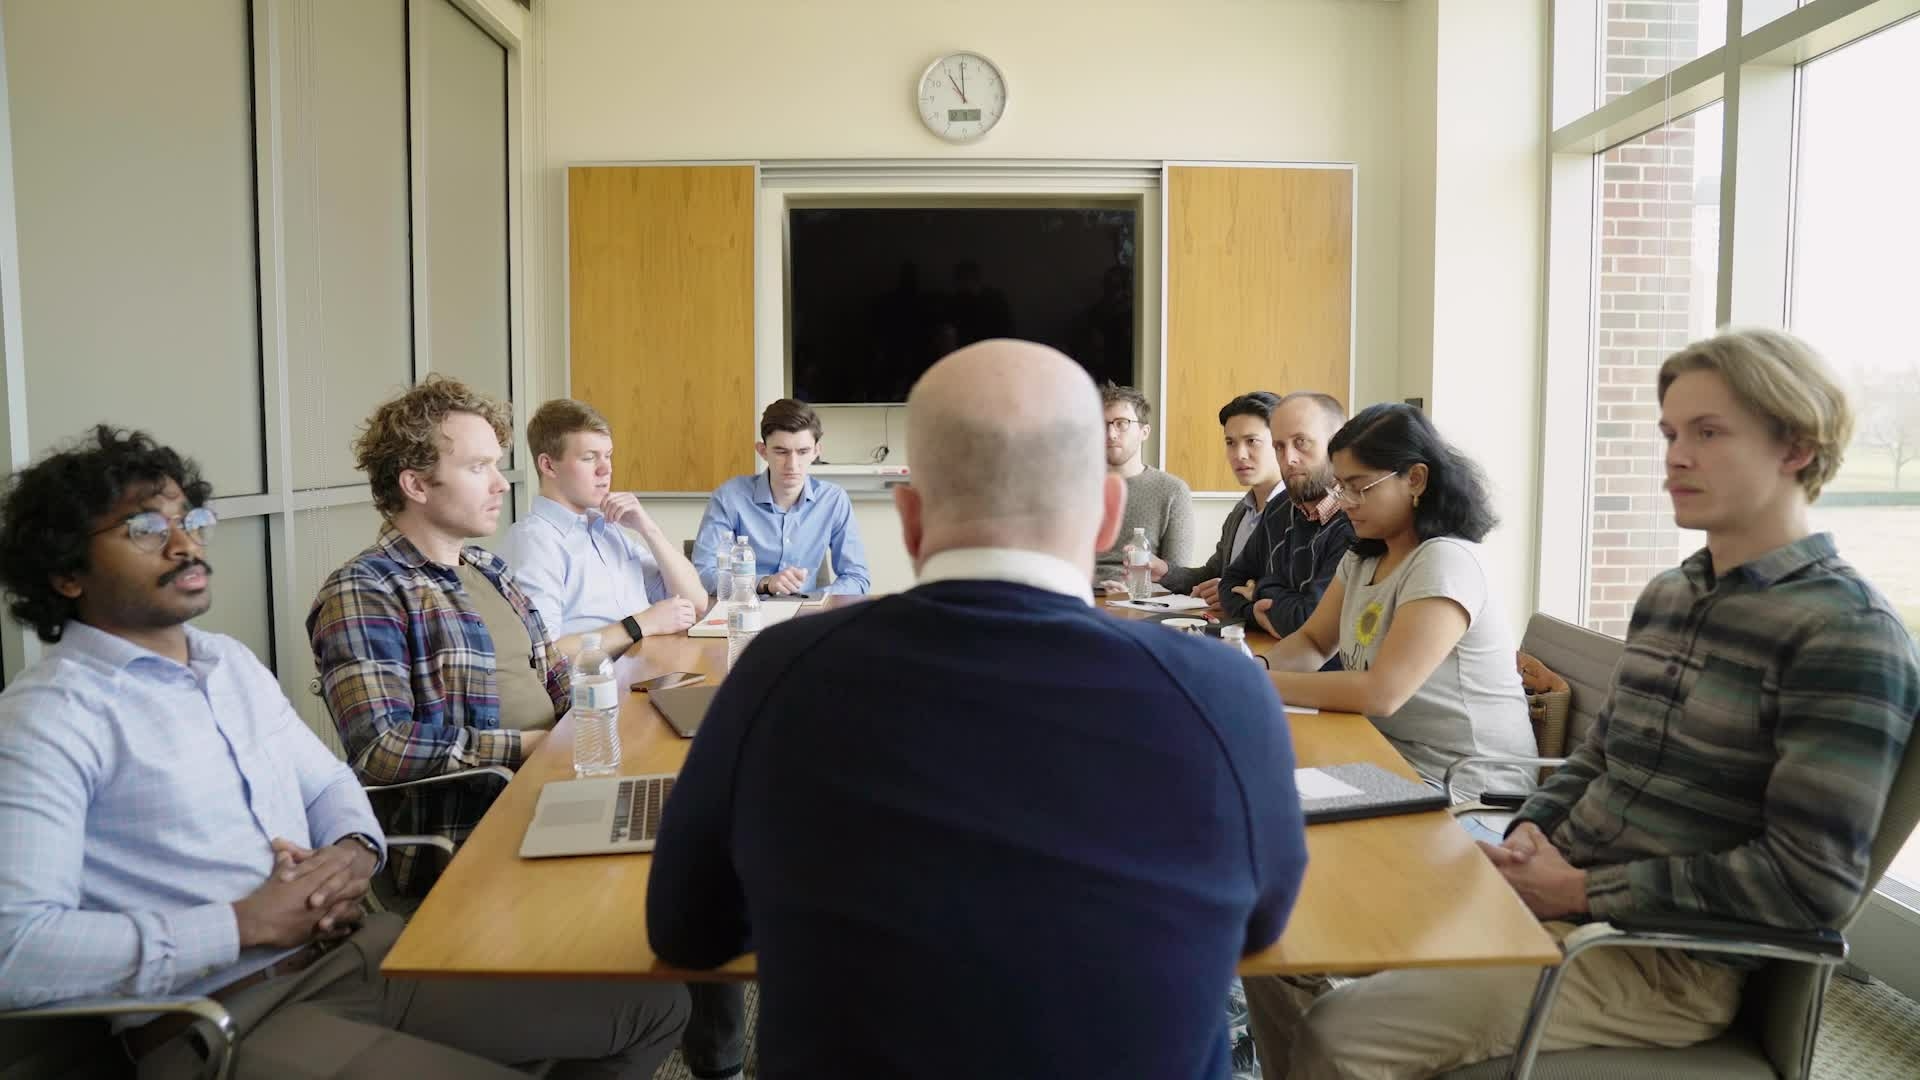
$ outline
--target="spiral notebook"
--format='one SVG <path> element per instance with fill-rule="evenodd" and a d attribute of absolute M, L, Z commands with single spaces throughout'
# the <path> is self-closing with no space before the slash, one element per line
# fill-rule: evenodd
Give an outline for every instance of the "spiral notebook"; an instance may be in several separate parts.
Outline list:
<path fill-rule="evenodd" d="M 1353 763 L 1315 768 L 1296 769 L 1295 777 L 1306 825 L 1443 809 L 1448 805 L 1443 792 L 1425 783 L 1411 780 L 1369 763 Z"/>

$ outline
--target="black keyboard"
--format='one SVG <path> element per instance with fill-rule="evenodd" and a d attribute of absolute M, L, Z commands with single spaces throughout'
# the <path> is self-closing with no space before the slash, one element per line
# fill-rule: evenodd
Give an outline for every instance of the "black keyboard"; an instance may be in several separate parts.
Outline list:
<path fill-rule="evenodd" d="M 653 841 L 657 837 L 664 805 L 673 788 L 675 777 L 655 777 L 622 781 L 619 786 L 611 831 L 611 840 L 616 843 L 632 840 Z"/>

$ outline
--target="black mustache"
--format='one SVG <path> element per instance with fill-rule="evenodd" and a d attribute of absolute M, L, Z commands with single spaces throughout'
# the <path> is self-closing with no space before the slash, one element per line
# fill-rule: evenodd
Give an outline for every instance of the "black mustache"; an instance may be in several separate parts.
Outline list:
<path fill-rule="evenodd" d="M 198 568 L 204 571 L 207 575 L 211 576 L 213 572 L 209 564 L 199 559 L 192 559 L 178 566 L 162 575 L 157 584 L 162 587 L 169 585 L 179 576 L 190 570 Z"/>

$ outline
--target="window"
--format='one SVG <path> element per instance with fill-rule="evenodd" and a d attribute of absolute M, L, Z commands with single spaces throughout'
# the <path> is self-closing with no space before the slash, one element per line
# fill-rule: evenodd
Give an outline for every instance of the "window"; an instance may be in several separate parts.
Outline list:
<path fill-rule="evenodd" d="M 1595 307 L 1591 334 L 1592 394 L 1586 624 L 1593 629 L 1623 638 L 1634 602 L 1646 581 L 1698 546 L 1699 539 L 1676 528 L 1664 486 L 1664 447 L 1657 428 L 1656 375 L 1663 360 L 1682 345 L 1712 330 L 1717 286 L 1722 106 L 1715 104 L 1609 149 L 1597 157 L 1599 200 Z"/>
<path fill-rule="evenodd" d="M 1920 168 L 1920 143 L 1895 135 L 1886 125 L 1889 104 L 1920 100 L 1920 19 L 1912 19 L 1809 62 L 1802 67 L 1789 298 L 1791 328 L 1821 349 L 1848 382 L 1856 411 L 1856 432 L 1840 473 L 1813 509 L 1813 525 L 1833 534 L 1841 553 L 1890 598 L 1910 628 L 1920 634 L 1920 565 L 1911 556 L 1920 545 L 1920 349 L 1913 346 L 1912 308 L 1920 275 L 1920 202 L 1912 194 Z M 1920 898 L 1920 843 L 1910 840 L 1889 875 Z"/>
<path fill-rule="evenodd" d="M 1604 104 L 1665 75 L 1685 63 L 1722 46 L 1725 39 L 1727 0 L 1605 0 L 1599 5 L 1599 96 L 1596 104 Z"/>
<path fill-rule="evenodd" d="M 1538 594 L 1539 610 L 1622 636 L 1643 583 L 1699 546 L 1703 538 L 1676 530 L 1663 488 L 1663 447 L 1654 432 L 1656 370 L 1669 352 L 1723 324 L 1788 327 L 1829 357 L 1848 384 L 1857 426 L 1843 469 L 1810 512 L 1813 527 L 1833 534 L 1841 553 L 1892 600 L 1913 633 L 1920 633 L 1920 562 L 1902 556 L 1920 546 L 1920 352 L 1909 329 L 1920 272 L 1920 146 L 1910 136 L 1911 103 L 1920 99 L 1920 21 L 1910 0 L 1741 0 L 1654 1 L 1556 0 L 1550 102 L 1545 386 Z M 1920 841 L 1901 836 L 1906 846 L 1851 929 L 1856 962 L 1912 998 L 1920 999 Z M 1726 41 L 1729 17 L 1739 37 Z"/>

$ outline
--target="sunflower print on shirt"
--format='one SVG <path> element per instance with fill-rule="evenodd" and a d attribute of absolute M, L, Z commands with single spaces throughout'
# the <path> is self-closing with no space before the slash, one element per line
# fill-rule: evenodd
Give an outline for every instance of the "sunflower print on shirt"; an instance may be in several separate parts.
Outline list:
<path fill-rule="evenodd" d="M 1368 604 L 1357 617 L 1354 629 L 1355 642 L 1362 648 L 1371 647 L 1379 634 L 1384 612 L 1383 604 L 1376 600 Z"/>

